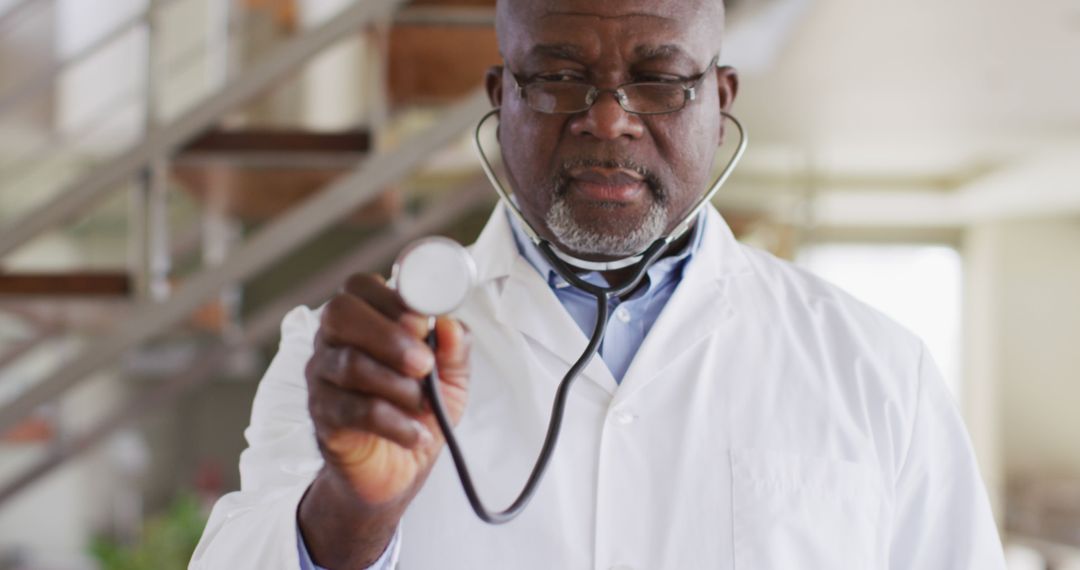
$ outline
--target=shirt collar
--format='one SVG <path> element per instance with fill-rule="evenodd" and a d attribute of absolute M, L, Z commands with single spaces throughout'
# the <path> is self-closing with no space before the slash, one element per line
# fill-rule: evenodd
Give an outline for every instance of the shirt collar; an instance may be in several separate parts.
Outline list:
<path fill-rule="evenodd" d="M 708 218 L 703 210 L 692 228 L 690 238 L 686 245 L 676 254 L 663 257 L 651 265 L 646 273 L 645 286 L 634 297 L 645 295 L 670 281 L 680 279 L 684 268 L 700 248 Z M 567 288 L 571 285 L 556 272 L 546 258 L 522 230 L 518 221 L 508 210 L 505 215 L 511 228 L 517 250 L 541 276 L 545 278 L 549 286 L 553 289 L 558 290 Z M 596 285 L 607 286 L 606 281 L 599 272 L 591 271 L 580 275 L 585 280 Z"/>
<path fill-rule="evenodd" d="M 753 269 L 744 247 L 736 241 L 727 223 L 710 203 L 703 210 L 708 221 L 705 225 L 698 250 L 694 252 L 694 263 L 684 266 L 683 280 L 715 281 L 739 275 L 753 274 Z M 469 248 L 477 265 L 478 283 L 486 284 L 493 281 L 499 284 L 497 290 L 501 296 L 501 284 L 507 283 L 503 279 L 516 275 L 520 267 L 532 277 L 541 277 L 525 259 L 516 246 L 511 226 L 507 219 L 506 206 L 500 203 L 493 210 L 479 237 Z"/>

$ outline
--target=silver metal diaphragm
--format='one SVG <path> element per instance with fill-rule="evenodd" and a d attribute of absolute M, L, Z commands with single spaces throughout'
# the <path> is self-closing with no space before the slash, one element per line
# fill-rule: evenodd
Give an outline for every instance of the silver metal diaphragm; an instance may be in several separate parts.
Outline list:
<path fill-rule="evenodd" d="M 393 266 L 392 283 L 408 307 L 412 310 L 423 315 L 436 316 L 448 314 L 460 307 L 466 300 L 477 280 L 477 270 L 471 255 L 463 246 L 448 238 L 435 236 L 421 239 L 410 244 L 399 255 Z"/>

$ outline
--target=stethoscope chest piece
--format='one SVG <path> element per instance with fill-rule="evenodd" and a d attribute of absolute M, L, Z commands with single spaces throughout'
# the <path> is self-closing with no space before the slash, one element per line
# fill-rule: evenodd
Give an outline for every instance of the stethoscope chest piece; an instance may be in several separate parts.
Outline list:
<path fill-rule="evenodd" d="M 475 263 L 467 250 L 455 241 L 442 237 L 429 237 L 414 242 L 401 252 L 393 266 L 392 281 L 402 299 L 409 308 L 423 315 L 434 316 L 451 313 L 463 304 L 476 282 L 477 274 Z"/>

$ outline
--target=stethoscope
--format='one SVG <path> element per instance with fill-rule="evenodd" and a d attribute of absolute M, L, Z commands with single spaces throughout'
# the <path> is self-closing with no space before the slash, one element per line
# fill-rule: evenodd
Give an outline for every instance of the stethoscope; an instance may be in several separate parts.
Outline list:
<path fill-rule="evenodd" d="M 557 389 L 550 420 L 539 456 L 521 492 L 506 510 L 493 512 L 485 508 L 476 490 L 461 449 L 455 437 L 440 395 L 438 374 L 434 370 L 423 381 L 423 391 L 431 403 L 434 415 L 444 436 L 469 504 L 480 519 L 490 524 L 505 524 L 521 513 L 534 494 L 556 446 L 571 385 L 581 371 L 597 352 L 606 332 L 610 299 L 629 293 L 636 288 L 653 262 L 661 256 L 672 243 L 686 233 L 696 217 L 728 179 L 744 154 L 747 144 L 746 130 L 735 117 L 727 113 L 722 115 L 738 129 L 739 142 L 730 160 L 706 193 L 699 199 L 670 233 L 657 239 L 643 251 L 625 258 L 601 262 L 583 260 L 563 251 L 540 236 L 525 218 L 518 206 L 496 175 L 481 141 L 481 132 L 485 123 L 500 112 L 497 107 L 480 118 L 474 133 L 474 143 L 486 175 L 521 228 L 559 275 L 571 285 L 594 296 L 597 302 L 597 315 L 592 335 L 584 351 L 563 377 Z M 470 254 L 458 243 L 443 237 L 430 237 L 415 242 L 402 251 L 394 265 L 391 281 L 404 301 L 413 311 L 430 316 L 427 344 L 435 350 L 434 316 L 451 313 L 464 303 L 477 279 L 477 270 Z M 607 271 L 631 267 L 635 268 L 630 279 L 617 286 L 602 286 L 587 282 L 576 274 L 575 268 L 591 271 Z"/>

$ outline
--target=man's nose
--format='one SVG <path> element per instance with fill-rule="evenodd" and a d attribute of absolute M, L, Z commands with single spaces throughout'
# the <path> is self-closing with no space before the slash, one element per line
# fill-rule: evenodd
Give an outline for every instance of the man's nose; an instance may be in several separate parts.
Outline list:
<path fill-rule="evenodd" d="M 616 140 L 623 137 L 637 139 L 644 135 L 644 125 L 640 117 L 623 109 L 617 99 L 617 94 L 613 92 L 605 92 L 599 94 L 597 99 L 591 108 L 573 119 L 571 125 L 571 131 L 573 135 L 592 136 L 601 140 Z"/>

